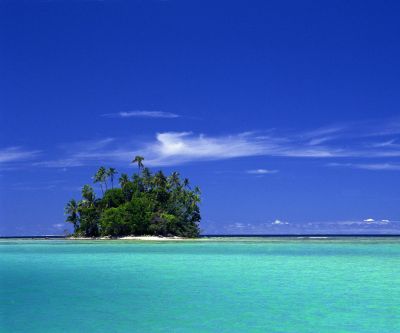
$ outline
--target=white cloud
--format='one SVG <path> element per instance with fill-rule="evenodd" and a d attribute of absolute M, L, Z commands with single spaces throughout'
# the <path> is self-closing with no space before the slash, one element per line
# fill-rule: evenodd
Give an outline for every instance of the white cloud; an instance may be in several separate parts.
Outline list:
<path fill-rule="evenodd" d="M 270 224 L 275 225 L 286 225 L 290 223 L 283 221 L 282 221 L 278 219 L 275 220 L 275 221 Z"/>
<path fill-rule="evenodd" d="M 375 222 L 376 221 L 372 218 L 366 218 L 368 219 L 364 219 L 363 221 L 369 223 Z"/>
<path fill-rule="evenodd" d="M 121 112 L 109 114 L 104 114 L 103 116 L 107 117 L 128 118 L 132 117 L 143 118 L 176 118 L 181 117 L 177 114 L 168 112 L 160 111 L 138 110 L 133 111 Z"/>
<path fill-rule="evenodd" d="M 0 149 L 0 163 L 6 163 L 11 162 L 22 161 L 32 159 L 36 157 L 41 152 L 37 150 L 25 150 L 20 147 L 10 147 L 6 148 Z"/>
<path fill-rule="evenodd" d="M 189 162 L 219 160 L 243 157 L 258 156 L 275 156 L 299 158 L 327 158 L 357 156 L 363 156 L 360 152 L 352 151 L 339 148 L 320 146 L 309 146 L 307 141 L 301 141 L 296 138 L 271 136 L 258 136 L 251 132 L 220 136 L 207 136 L 203 134 L 196 135 L 191 132 L 158 132 L 154 141 L 147 141 L 119 140 L 111 138 L 95 141 L 82 142 L 64 146 L 65 154 L 57 159 L 38 162 L 34 165 L 49 167 L 72 167 L 88 165 L 98 163 L 114 163 L 118 165 L 128 165 L 134 155 L 138 154 L 145 157 L 146 165 L 151 166 L 159 166 L 176 165 Z M 273 173 L 278 170 L 258 169 L 260 170 L 250 170 L 250 173 L 260 174 Z M 331 166 L 352 166 L 352 164 L 340 164 L 336 163 Z M 391 165 L 386 165 L 385 169 L 396 169 Z M 380 165 L 376 164 L 368 167 L 377 169 Z M 356 165 L 353 166 L 367 168 L 368 165 Z M 367 151 L 362 154 L 367 155 Z"/>
<path fill-rule="evenodd" d="M 319 234 L 323 233 L 332 234 L 344 234 L 367 233 L 387 234 L 394 233 L 398 234 L 400 230 L 400 221 L 378 220 L 366 223 L 362 219 L 354 220 L 340 220 L 334 221 L 330 220 L 324 221 L 295 221 L 290 223 L 279 219 L 267 222 L 263 221 L 254 221 L 243 223 L 239 222 L 233 223 L 218 223 L 219 233 L 221 233 L 221 228 L 228 234 L 251 234 L 255 235 L 264 234 L 274 234 L 283 233 L 301 234 L 312 233 Z M 209 224 L 205 226 L 208 228 Z"/>
<path fill-rule="evenodd" d="M 196 136 L 189 132 L 167 132 L 156 134 L 156 142 L 148 144 L 141 152 L 143 156 L 148 156 L 147 163 L 150 165 L 165 165 L 180 164 L 186 162 L 200 160 L 216 160 L 240 157 L 263 155 L 266 148 L 264 142 L 255 138 L 247 133 L 243 133 L 231 136 L 209 137 L 201 134 Z"/>
<path fill-rule="evenodd" d="M 347 167 L 356 169 L 360 169 L 376 171 L 400 171 L 400 163 L 329 163 L 328 166 L 339 167 Z"/>
<path fill-rule="evenodd" d="M 316 222 L 310 223 L 317 226 L 320 225 L 329 225 L 336 226 L 334 225 L 341 226 L 350 226 L 352 225 L 357 226 L 362 226 L 373 225 L 377 226 L 387 224 L 392 222 L 388 219 L 385 219 L 379 220 L 371 218 L 365 218 L 367 219 L 351 220 L 331 221 L 320 222 Z"/>
<path fill-rule="evenodd" d="M 259 169 L 256 169 L 252 170 L 247 170 L 246 173 L 251 174 L 262 175 L 269 174 L 273 174 L 278 172 L 278 170 Z"/>
<path fill-rule="evenodd" d="M 241 157 L 256 156 L 275 156 L 298 157 L 331 157 L 345 155 L 340 149 L 328 149 L 324 147 L 316 147 L 310 148 L 300 142 L 292 141 L 286 138 L 267 136 L 256 136 L 250 132 L 242 133 L 231 135 L 210 137 L 203 134 L 195 135 L 190 132 L 166 132 L 156 134 L 156 141 L 149 144 L 139 152 L 144 156 L 147 156 L 147 163 L 150 165 L 170 165 L 199 160 L 217 160 Z"/>
<path fill-rule="evenodd" d="M 190 132 L 166 132 L 157 134 L 154 141 L 148 141 L 118 140 L 111 138 L 94 141 L 80 142 L 63 146 L 64 154 L 58 158 L 35 163 L 36 166 L 64 168 L 62 167 L 75 167 L 103 163 L 114 163 L 118 165 L 128 165 L 135 154 L 145 156 L 146 166 L 159 166 L 176 165 L 189 162 L 219 160 L 243 157 L 258 156 L 316 157 L 323 157 L 340 156 L 339 150 L 330 150 L 323 147 L 307 147 L 298 142 L 291 141 L 285 138 L 266 136 L 257 136 L 250 132 L 221 136 L 207 136 L 203 134 L 196 135 Z M 276 170 L 267 170 L 265 171 L 255 171 L 259 174 L 276 172 Z"/>
<path fill-rule="evenodd" d="M 260 133 L 248 132 L 225 135 L 208 135 L 189 132 L 165 132 L 157 133 L 153 139 L 107 138 L 103 140 L 75 143 L 63 147 L 63 152 L 56 158 L 35 163 L 36 166 L 53 167 L 73 167 L 106 163 L 118 165 L 128 165 L 134 155 L 141 155 L 145 157 L 145 165 L 150 166 L 162 166 L 177 165 L 190 162 L 220 160 L 255 156 L 330 159 L 336 162 L 327 165 L 331 166 L 370 170 L 400 170 L 400 162 L 396 162 L 396 157 L 400 157 L 400 151 L 397 147 L 395 138 L 385 138 L 380 140 L 382 144 L 374 145 L 370 140 L 376 140 L 376 136 L 372 137 L 368 136 L 364 133 L 369 127 L 357 128 L 354 124 L 352 132 L 351 126 L 335 126 L 322 128 L 304 133 L 278 133 L 274 130 L 267 131 Z M 109 115 L 119 117 L 156 117 L 173 118 L 179 115 L 159 111 L 132 111 Z M 384 158 L 390 157 L 394 162 L 381 161 L 367 162 L 336 163 L 337 158 L 351 158 L 361 159 Z M 260 175 L 277 172 L 277 170 L 255 169 L 246 172 Z"/>

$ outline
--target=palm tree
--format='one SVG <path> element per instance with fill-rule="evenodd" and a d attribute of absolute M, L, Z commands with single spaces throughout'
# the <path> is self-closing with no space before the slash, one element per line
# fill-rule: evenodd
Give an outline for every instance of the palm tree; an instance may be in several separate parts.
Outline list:
<path fill-rule="evenodd" d="M 114 175 L 116 175 L 118 173 L 115 168 L 110 167 L 106 172 L 106 174 L 109 178 L 110 176 L 111 184 L 112 189 L 113 187 Z"/>
<path fill-rule="evenodd" d="M 137 163 L 139 171 L 144 167 L 143 163 L 142 163 L 144 159 L 144 157 L 137 155 L 132 161 L 132 163 Z"/>
<path fill-rule="evenodd" d="M 119 183 L 122 189 L 128 182 L 129 184 L 129 178 L 127 174 L 123 173 L 119 179 Z"/>
<path fill-rule="evenodd" d="M 107 185 L 105 181 L 106 179 L 107 173 L 106 169 L 102 166 L 101 166 L 96 173 L 93 178 L 94 179 L 94 183 L 100 183 L 101 190 L 103 195 L 104 195 L 104 192 L 102 184 L 104 182 L 107 190 Z"/>
<path fill-rule="evenodd" d="M 151 172 L 149 168 L 145 167 L 142 172 L 142 173 L 144 180 L 149 180 L 151 177 Z"/>
<path fill-rule="evenodd" d="M 145 167 L 142 171 L 142 176 L 144 188 L 147 191 L 151 189 L 152 183 L 152 177 L 151 172 L 149 168 Z"/>
<path fill-rule="evenodd" d="M 200 196 L 201 192 L 200 188 L 197 186 L 196 185 L 193 191 L 193 192 L 196 196 Z"/>
<path fill-rule="evenodd" d="M 71 199 L 67 204 L 65 208 L 65 214 L 68 215 L 66 221 L 73 224 L 74 229 L 74 233 L 76 231 L 79 219 L 78 212 L 78 205 L 75 199 Z"/>
<path fill-rule="evenodd" d="M 168 178 L 170 186 L 174 188 L 180 187 L 180 182 L 179 173 L 177 172 L 172 172 L 172 173 Z"/>
<path fill-rule="evenodd" d="M 185 178 L 183 182 L 184 187 L 188 187 L 189 189 L 189 179 L 187 178 Z"/>
<path fill-rule="evenodd" d="M 95 200 L 95 196 L 93 188 L 89 185 L 87 185 L 87 184 L 83 186 L 82 191 L 82 196 L 84 200 L 85 200 L 89 207 L 93 205 Z"/>
<path fill-rule="evenodd" d="M 162 171 L 161 170 L 157 172 L 154 177 L 154 183 L 157 187 L 164 188 L 166 184 L 167 179 L 166 178 Z"/>

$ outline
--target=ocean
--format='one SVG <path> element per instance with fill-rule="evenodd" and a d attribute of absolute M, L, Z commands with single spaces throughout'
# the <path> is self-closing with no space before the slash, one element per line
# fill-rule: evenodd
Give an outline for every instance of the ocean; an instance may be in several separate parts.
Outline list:
<path fill-rule="evenodd" d="M 334 238 L 330 239 L 290 238 L 230 238 L 205 240 L 168 242 L 124 241 L 19 240 L 13 239 L 0 239 L 0 332 L 139 332 L 143 333 L 160 332 L 266 332 L 299 333 L 346 332 L 393 333 L 400 332 L 400 238 Z"/>

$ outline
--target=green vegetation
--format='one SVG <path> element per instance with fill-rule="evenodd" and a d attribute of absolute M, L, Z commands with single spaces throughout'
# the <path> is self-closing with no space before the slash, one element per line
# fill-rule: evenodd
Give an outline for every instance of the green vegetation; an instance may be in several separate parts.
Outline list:
<path fill-rule="evenodd" d="M 199 211 L 200 193 L 198 187 L 191 189 L 188 179 L 181 180 L 178 173 L 174 172 L 169 176 L 165 176 L 161 170 L 153 175 L 150 170 L 143 165 L 143 157 L 137 155 L 132 162 L 138 164 L 138 171 L 131 178 L 126 174 L 121 174 L 119 178 L 120 187 L 114 187 L 114 179 L 117 174 L 116 169 L 100 167 L 93 178 L 94 183 L 98 183 L 103 197 L 97 198 L 93 188 L 89 185 L 84 185 L 82 189 L 82 199 L 78 202 L 74 199 L 70 200 L 64 209 L 67 216 L 66 222 L 74 224 L 74 236 L 94 237 L 103 236 L 110 236 L 114 237 L 132 235 L 140 236 L 145 235 L 176 236 L 193 238 L 199 236 L 200 209 Z"/>

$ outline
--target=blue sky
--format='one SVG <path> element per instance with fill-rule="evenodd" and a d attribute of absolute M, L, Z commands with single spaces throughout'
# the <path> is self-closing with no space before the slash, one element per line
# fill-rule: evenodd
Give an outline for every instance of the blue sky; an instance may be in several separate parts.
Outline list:
<path fill-rule="evenodd" d="M 0 0 L 0 121 L 0 235 L 60 234 L 65 229 L 63 207 L 71 197 L 79 198 L 79 188 L 90 180 L 98 165 L 115 166 L 121 172 L 135 172 L 129 162 L 135 154 L 145 155 L 145 165 L 168 172 L 175 169 L 201 187 L 203 195 L 202 212 L 204 233 L 327 233 L 371 232 L 376 233 L 400 233 L 400 45 L 398 38 L 400 31 L 400 4 L 395 1 L 342 1 L 330 2 L 308 1 L 83 1 L 49 0 L 38 1 Z"/>

